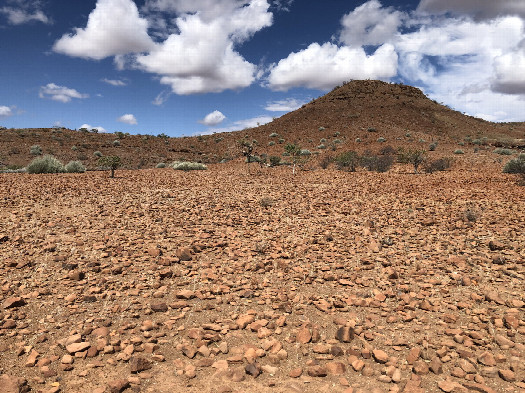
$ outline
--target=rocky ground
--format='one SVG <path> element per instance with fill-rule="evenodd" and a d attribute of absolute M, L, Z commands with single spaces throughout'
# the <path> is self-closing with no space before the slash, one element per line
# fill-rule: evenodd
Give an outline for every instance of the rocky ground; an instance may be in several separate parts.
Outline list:
<path fill-rule="evenodd" d="M 502 175 L 500 163 L 476 169 L 461 164 L 449 172 L 415 175 L 406 166 L 385 174 L 315 169 L 292 175 L 290 167 L 262 168 L 232 162 L 196 172 L 178 172 L 168 169 L 118 172 L 114 180 L 105 172 L 50 175 L 0 174 L 0 392 L 162 392 L 525 392 L 525 192 L 511 175 Z"/>

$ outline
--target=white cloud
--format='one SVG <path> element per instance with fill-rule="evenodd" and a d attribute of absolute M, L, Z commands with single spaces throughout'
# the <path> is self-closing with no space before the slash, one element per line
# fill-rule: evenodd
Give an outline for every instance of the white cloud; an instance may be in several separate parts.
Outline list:
<path fill-rule="evenodd" d="M 4 118 L 9 117 L 13 115 L 13 113 L 10 107 L 4 106 L 0 106 L 0 118 Z"/>
<path fill-rule="evenodd" d="M 117 119 L 117 121 L 127 124 L 131 125 L 135 125 L 138 124 L 136 119 L 134 115 L 132 114 L 125 114 Z"/>
<path fill-rule="evenodd" d="M 525 18 L 525 2 L 521 0 L 422 0 L 417 8 L 418 12 L 435 14 L 452 13 L 465 14 L 473 16 L 477 19 L 491 19 L 500 16 L 517 15 Z"/>
<path fill-rule="evenodd" d="M 127 83 L 121 80 L 114 80 L 105 78 L 101 80 L 110 85 L 118 87 L 125 86 L 127 85 Z"/>
<path fill-rule="evenodd" d="M 525 39 L 523 39 L 515 51 L 510 52 L 498 57 L 494 61 L 494 80 L 492 84 L 493 90 L 501 93 L 514 94 L 521 94 L 525 95 Z"/>
<path fill-rule="evenodd" d="M 217 110 L 214 111 L 206 115 L 203 120 L 199 121 L 200 123 L 205 125 L 208 126 L 215 126 L 219 124 L 224 121 L 226 117 L 224 114 Z"/>
<path fill-rule="evenodd" d="M 265 116 L 259 116 L 253 118 L 236 121 L 230 126 L 226 127 L 216 128 L 211 128 L 205 133 L 207 134 L 227 132 L 242 130 L 249 128 L 252 128 L 269 123 L 269 122 L 273 121 L 273 117 Z"/>
<path fill-rule="evenodd" d="M 95 129 L 102 133 L 107 132 L 104 128 L 100 126 L 96 127 L 92 127 L 91 125 L 87 124 L 83 124 L 77 129 L 81 129 L 84 128 L 90 131 L 94 129 Z"/>
<path fill-rule="evenodd" d="M 165 90 L 158 94 L 152 102 L 152 104 L 159 106 L 163 105 L 169 98 L 170 97 L 172 93 L 171 90 Z"/>
<path fill-rule="evenodd" d="M 41 1 L 15 0 L 7 0 L 7 4 L 12 6 L 5 6 L 0 8 L 0 14 L 5 14 L 9 24 L 18 25 L 34 21 L 41 22 L 45 24 L 51 24 L 52 22 L 50 18 L 45 15 L 41 8 Z"/>
<path fill-rule="evenodd" d="M 268 81 L 270 89 L 284 91 L 299 86 L 323 90 L 328 90 L 346 80 L 355 79 L 387 79 L 397 75 L 397 62 L 398 58 L 393 46 L 389 44 L 385 44 L 378 48 L 373 55 L 367 55 L 363 48 L 352 48 L 345 46 L 340 47 L 331 43 L 319 44 L 314 42 L 307 49 L 291 54 L 285 59 L 281 60 L 278 64 L 271 67 Z"/>
<path fill-rule="evenodd" d="M 256 77 L 257 67 L 247 61 L 235 50 L 235 46 L 249 39 L 253 34 L 272 23 L 272 14 L 268 11 L 269 5 L 266 0 L 253 0 L 249 1 L 235 0 L 196 0 L 191 2 L 179 0 L 158 0 L 147 3 L 146 8 L 173 12 L 179 15 L 175 20 L 178 32 L 170 35 L 164 42 L 158 44 L 147 54 L 137 56 L 136 61 L 138 68 L 161 76 L 160 82 L 170 86 L 175 94 L 187 94 L 219 92 L 229 89 L 239 89 L 251 85 Z"/>
<path fill-rule="evenodd" d="M 299 108 L 303 105 L 307 103 L 307 101 L 299 100 L 292 98 L 287 99 L 268 102 L 264 110 L 275 112 L 288 112 L 293 111 Z"/>
<path fill-rule="evenodd" d="M 82 99 L 89 98 L 89 95 L 80 93 L 77 90 L 62 86 L 57 85 L 53 83 L 50 83 L 40 88 L 39 95 L 40 98 L 48 98 L 59 102 L 66 103 L 70 102 L 73 98 Z"/>
<path fill-rule="evenodd" d="M 404 14 L 391 8 L 382 8 L 381 3 L 377 0 L 371 0 L 358 7 L 353 11 L 343 17 L 341 23 L 343 27 L 339 37 L 340 41 L 349 46 L 376 45 L 380 45 L 388 41 L 395 36 L 403 20 Z"/>
<path fill-rule="evenodd" d="M 140 17 L 137 7 L 132 0 L 98 0 L 96 7 L 89 16 L 86 28 L 76 28 L 74 34 L 66 34 L 56 42 L 53 48 L 56 52 L 62 53 L 70 56 L 87 58 L 99 60 L 107 57 L 147 51 L 153 48 L 154 44 L 147 32 L 148 26 L 147 20 Z"/>

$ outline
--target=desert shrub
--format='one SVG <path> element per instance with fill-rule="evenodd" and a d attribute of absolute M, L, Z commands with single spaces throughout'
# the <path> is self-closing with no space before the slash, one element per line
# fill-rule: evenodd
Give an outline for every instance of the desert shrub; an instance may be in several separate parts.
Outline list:
<path fill-rule="evenodd" d="M 274 146 L 275 144 L 275 142 L 274 141 L 270 141 L 268 144 L 268 146 Z"/>
<path fill-rule="evenodd" d="M 471 143 L 475 145 L 482 145 L 483 143 L 484 142 L 480 139 L 474 139 Z"/>
<path fill-rule="evenodd" d="M 398 156 L 397 158 L 398 162 L 412 164 L 414 168 L 414 172 L 417 173 L 418 168 L 426 159 L 426 150 L 418 150 L 410 149 L 405 151 L 403 148 L 398 151 Z"/>
<path fill-rule="evenodd" d="M 190 171 L 191 170 L 207 170 L 207 166 L 206 165 L 202 163 L 192 162 L 180 161 L 176 161 L 171 164 L 171 167 L 176 170 Z"/>
<path fill-rule="evenodd" d="M 324 131 L 325 129 L 325 127 L 319 127 L 319 131 Z"/>
<path fill-rule="evenodd" d="M 115 146 L 116 147 L 121 145 L 121 144 L 120 140 L 116 139 L 118 140 L 114 140 L 112 143 L 114 147 Z"/>
<path fill-rule="evenodd" d="M 271 138 L 278 137 L 278 134 L 274 132 L 270 134 L 269 137 Z"/>
<path fill-rule="evenodd" d="M 66 164 L 64 168 L 67 173 L 84 173 L 86 170 L 85 166 L 79 161 L 71 161 L 67 164 Z"/>
<path fill-rule="evenodd" d="M 278 141 L 279 144 L 283 144 L 285 141 L 286 140 L 282 138 L 281 137 Z"/>
<path fill-rule="evenodd" d="M 268 208 L 274 205 L 275 205 L 276 201 L 273 198 L 269 197 L 262 197 L 259 201 L 260 206 L 265 207 L 263 208 Z"/>
<path fill-rule="evenodd" d="M 379 137 L 377 140 L 377 142 L 382 143 L 386 142 L 386 139 L 383 137 Z"/>
<path fill-rule="evenodd" d="M 372 127 L 370 127 L 366 130 L 369 132 L 377 132 L 376 128 Z"/>
<path fill-rule="evenodd" d="M 380 149 L 379 154 L 382 155 L 394 155 L 396 154 L 396 150 L 391 146 L 389 145 Z"/>
<path fill-rule="evenodd" d="M 521 154 L 516 158 L 512 159 L 506 163 L 503 169 L 504 174 L 505 173 L 514 174 L 520 174 L 524 175 L 525 173 L 525 154 Z"/>
<path fill-rule="evenodd" d="M 425 164 L 423 168 L 426 173 L 432 173 L 438 171 L 444 171 L 448 169 L 452 166 L 453 160 L 448 157 L 444 157 L 446 158 L 442 158 L 430 161 Z"/>
<path fill-rule="evenodd" d="M 429 151 L 435 151 L 437 147 L 438 143 L 436 142 L 432 143 L 429 146 Z"/>
<path fill-rule="evenodd" d="M 304 156 L 310 156 L 312 154 L 310 150 L 306 149 L 301 149 L 299 153 L 299 155 Z"/>
<path fill-rule="evenodd" d="M 501 155 L 512 155 L 513 153 L 513 151 L 509 149 L 502 148 L 498 148 L 494 150 L 494 153 Z"/>
<path fill-rule="evenodd" d="M 459 146 L 463 146 L 466 144 L 463 142 L 459 142 L 458 144 Z"/>
<path fill-rule="evenodd" d="M 32 145 L 30 149 L 30 154 L 36 156 L 42 155 L 42 148 L 38 145 Z"/>
<path fill-rule="evenodd" d="M 340 144 L 343 142 L 339 139 L 336 139 L 331 143 L 336 144 Z"/>
<path fill-rule="evenodd" d="M 269 156 L 269 164 L 272 168 L 273 167 L 277 166 L 281 164 L 281 158 L 278 156 Z"/>
<path fill-rule="evenodd" d="M 394 157 L 389 155 L 381 156 L 375 155 L 368 153 L 363 156 L 360 161 L 361 165 L 365 168 L 370 171 L 382 172 L 386 172 L 390 169 L 394 162 Z"/>
<path fill-rule="evenodd" d="M 410 132 L 406 132 L 408 133 L 405 133 L 405 137 L 408 138 L 410 138 L 412 136 Z"/>
<path fill-rule="evenodd" d="M 335 162 L 339 170 L 345 170 L 353 172 L 356 171 L 360 159 L 358 154 L 354 151 L 349 151 L 342 153 L 335 157 Z"/>
<path fill-rule="evenodd" d="M 334 133 L 333 136 L 333 137 L 337 137 L 340 136 L 340 132 L 338 131 Z"/>
<path fill-rule="evenodd" d="M 464 151 L 460 149 L 456 149 L 454 152 L 454 154 L 459 155 L 465 154 L 464 153 Z"/>
<path fill-rule="evenodd" d="M 215 139 L 216 144 L 217 143 L 220 143 L 224 138 L 223 137 L 219 137 Z"/>
<path fill-rule="evenodd" d="M 326 149 L 326 145 L 325 144 L 321 144 L 317 146 L 318 151 L 319 150 Z"/>
<path fill-rule="evenodd" d="M 78 150 L 77 145 L 76 147 L 75 145 L 71 147 L 72 152 L 73 151 L 77 151 Z"/>
<path fill-rule="evenodd" d="M 321 144 L 323 144 L 327 142 L 328 141 L 324 138 L 323 137 L 320 141 Z"/>
<path fill-rule="evenodd" d="M 32 174 L 51 173 L 59 173 L 64 172 L 64 165 L 58 159 L 53 156 L 49 155 L 45 155 L 42 157 L 38 157 L 33 160 L 27 167 L 27 172 Z"/>
<path fill-rule="evenodd" d="M 156 166 L 156 168 L 160 169 L 161 168 L 165 168 L 166 166 L 166 164 L 164 163 L 158 163 Z"/>
<path fill-rule="evenodd" d="M 333 158 L 329 155 L 324 155 L 322 159 L 321 159 L 319 163 L 321 168 L 323 169 L 327 169 L 332 162 L 333 162 Z"/>
<path fill-rule="evenodd" d="M 100 157 L 99 158 L 103 156 L 103 155 L 100 151 L 96 151 L 92 154 L 96 157 Z"/>
<path fill-rule="evenodd" d="M 125 138 L 125 134 L 122 132 L 118 131 L 114 133 L 119 139 L 123 139 Z"/>
<path fill-rule="evenodd" d="M 356 138 L 355 141 L 357 143 L 361 143 L 362 142 L 361 138 Z"/>

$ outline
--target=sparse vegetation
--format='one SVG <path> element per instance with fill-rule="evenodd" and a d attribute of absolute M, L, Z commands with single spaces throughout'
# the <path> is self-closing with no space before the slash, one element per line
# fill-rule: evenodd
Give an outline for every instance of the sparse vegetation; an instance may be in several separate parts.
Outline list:
<path fill-rule="evenodd" d="M 353 172 L 355 172 L 360 162 L 360 158 L 356 151 L 347 151 L 336 156 L 334 160 L 336 164 L 338 169 Z"/>
<path fill-rule="evenodd" d="M 367 152 L 361 157 L 360 164 L 369 171 L 374 171 L 382 173 L 383 172 L 387 172 L 392 166 L 394 162 L 394 157 L 389 155 L 382 156 L 373 154 L 369 152 Z"/>
<path fill-rule="evenodd" d="M 509 149 L 503 148 L 498 148 L 494 150 L 494 153 L 501 155 L 512 155 L 513 153 L 513 151 Z"/>
<path fill-rule="evenodd" d="M 377 142 L 382 143 L 386 142 L 386 139 L 383 137 L 379 137 L 377 140 Z"/>
<path fill-rule="evenodd" d="M 454 154 L 459 155 L 465 154 L 464 153 L 464 151 L 460 149 L 456 149 L 454 152 Z"/>
<path fill-rule="evenodd" d="M 429 151 L 435 151 L 438 145 L 438 143 L 436 142 L 434 142 L 430 144 L 429 147 Z"/>
<path fill-rule="evenodd" d="M 267 208 L 268 208 L 274 205 L 275 204 L 275 200 L 273 198 L 269 197 L 262 197 L 259 201 L 259 203 L 262 207 Z"/>
<path fill-rule="evenodd" d="M 165 168 L 166 166 L 166 164 L 164 163 L 158 163 L 156 166 L 156 168 L 161 169 L 161 168 Z"/>
<path fill-rule="evenodd" d="M 112 142 L 113 146 L 117 147 L 121 145 L 121 143 L 119 139 L 115 140 Z"/>
<path fill-rule="evenodd" d="M 270 134 L 269 137 L 272 138 L 280 136 L 276 133 L 274 132 Z"/>
<path fill-rule="evenodd" d="M 38 145 L 32 145 L 30 149 L 30 154 L 34 156 L 37 156 L 42 155 L 42 148 Z"/>
<path fill-rule="evenodd" d="M 33 160 L 27 167 L 27 172 L 32 174 L 55 173 L 60 173 L 64 172 L 64 165 L 58 159 L 51 155 L 45 155 L 42 157 L 38 157 Z"/>
<path fill-rule="evenodd" d="M 370 127 L 366 130 L 369 132 L 377 132 L 376 128 L 372 127 Z"/>
<path fill-rule="evenodd" d="M 411 149 L 407 150 L 401 149 L 398 152 L 398 162 L 412 164 L 414 168 L 414 173 L 416 173 L 419 167 L 426 159 L 426 151 L 424 150 Z"/>
<path fill-rule="evenodd" d="M 277 156 L 269 156 L 269 165 L 272 167 L 279 166 L 281 163 L 281 158 Z"/>
<path fill-rule="evenodd" d="M 99 158 L 103 156 L 103 155 L 100 151 L 96 151 L 92 154 L 96 157 L 100 157 Z"/>
<path fill-rule="evenodd" d="M 176 161 L 171 164 L 172 168 L 176 170 L 188 171 L 195 170 L 207 170 L 207 166 L 205 164 L 201 163 L 194 162 L 180 161 Z"/>
<path fill-rule="evenodd" d="M 433 173 L 437 171 L 444 171 L 448 169 L 452 166 L 453 162 L 453 159 L 448 157 L 444 157 L 446 158 L 441 158 L 434 160 L 426 162 L 423 168 L 423 170 L 427 173 Z"/>
<path fill-rule="evenodd" d="M 109 177 L 114 178 L 115 170 L 119 168 L 122 165 L 121 160 L 119 156 L 104 156 L 98 159 L 98 165 L 110 169 L 111 173 Z"/>
<path fill-rule="evenodd" d="M 503 169 L 504 174 L 505 173 L 514 174 L 519 174 L 525 177 L 525 154 L 523 153 L 516 158 L 512 159 L 506 163 Z"/>
<path fill-rule="evenodd" d="M 329 166 L 333 161 L 333 160 L 332 156 L 328 155 L 324 155 L 322 159 L 321 159 L 319 163 L 321 168 L 323 169 L 327 169 Z"/>
<path fill-rule="evenodd" d="M 65 168 L 64 168 L 67 173 L 84 173 L 86 170 L 85 166 L 79 161 L 70 161 L 69 163 L 65 165 Z"/>

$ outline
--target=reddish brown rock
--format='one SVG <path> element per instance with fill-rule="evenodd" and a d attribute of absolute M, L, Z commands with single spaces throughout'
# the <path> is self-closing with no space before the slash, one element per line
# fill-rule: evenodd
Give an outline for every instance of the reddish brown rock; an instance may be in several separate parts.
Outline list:
<path fill-rule="evenodd" d="M 129 381 L 126 379 L 119 379 L 115 380 L 109 381 L 107 385 L 110 393 L 120 393 L 122 392 L 130 386 Z"/>
<path fill-rule="evenodd" d="M 0 392 L 5 393 L 27 393 L 31 391 L 31 389 L 28 385 L 25 379 L 12 376 L 10 375 L 4 374 L 0 376 Z"/>
<path fill-rule="evenodd" d="M 137 356 L 132 356 L 129 361 L 129 364 L 131 373 L 136 373 L 150 369 L 152 366 L 152 362 L 147 359 L 143 357 Z"/>
<path fill-rule="evenodd" d="M 10 297 L 5 300 L 2 305 L 4 309 L 9 309 L 14 308 L 21 307 L 27 304 L 27 303 L 23 298 L 19 297 Z"/>
<path fill-rule="evenodd" d="M 354 337 L 354 330 L 352 327 L 344 326 L 345 327 L 341 327 L 337 330 L 336 335 L 337 340 L 338 340 L 343 343 L 348 343 L 352 341 Z"/>

